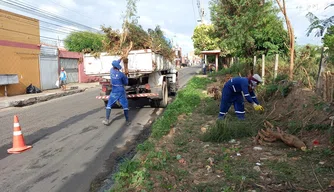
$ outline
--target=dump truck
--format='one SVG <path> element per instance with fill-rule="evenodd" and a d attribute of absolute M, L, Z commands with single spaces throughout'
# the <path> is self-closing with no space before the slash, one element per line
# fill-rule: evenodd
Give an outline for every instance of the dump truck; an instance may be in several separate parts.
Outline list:
<path fill-rule="evenodd" d="M 144 50 L 134 50 L 130 51 L 127 58 L 128 62 L 125 67 L 123 62 L 121 62 L 122 70 L 128 77 L 129 83 L 125 87 L 128 99 L 137 100 L 140 98 L 147 98 L 152 108 L 165 108 L 168 104 L 168 95 L 175 95 L 179 87 L 178 82 L 178 72 L 174 64 L 163 57 L 162 55 L 155 53 L 150 49 L 146 49 Z M 84 66 L 86 75 L 101 77 L 100 85 L 101 85 L 100 95 L 95 98 L 102 100 L 106 106 L 107 105 L 110 93 L 112 89 L 110 75 L 111 64 L 113 60 L 117 60 L 121 56 L 112 56 L 105 53 L 103 53 L 97 58 L 89 54 L 84 54 Z"/>

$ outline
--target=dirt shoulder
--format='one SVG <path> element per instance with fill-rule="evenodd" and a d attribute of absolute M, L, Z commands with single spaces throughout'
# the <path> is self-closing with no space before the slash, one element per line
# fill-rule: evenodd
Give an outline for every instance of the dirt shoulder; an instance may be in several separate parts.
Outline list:
<path fill-rule="evenodd" d="M 200 86 L 193 86 L 190 82 L 190 88 L 179 95 L 178 102 L 165 111 L 164 115 L 155 124 L 152 128 L 151 138 L 137 147 L 138 154 L 136 159 L 124 162 L 120 167 L 120 171 L 115 177 L 116 184 L 113 191 L 329 191 L 334 190 L 334 155 L 333 146 L 330 142 L 332 130 L 329 126 L 328 117 L 333 114 L 332 107 L 320 101 L 311 93 L 301 96 L 302 89 L 295 87 L 291 88 L 288 95 L 281 98 L 276 94 L 271 93 L 270 98 L 266 98 L 267 94 L 263 96 L 262 102 L 266 110 L 263 114 L 257 113 L 246 103 L 246 121 L 239 121 L 234 117 L 233 108 L 229 110 L 231 115 L 225 120 L 217 123 L 216 119 L 219 108 L 219 96 L 215 99 L 214 95 L 206 94 L 206 86 L 211 87 L 209 80 L 194 80 L 190 81 L 194 83 L 207 81 Z M 260 129 L 264 128 L 264 120 L 270 121 L 274 126 L 278 126 L 286 133 L 294 135 L 306 144 L 307 148 L 306 152 L 287 145 L 279 141 L 258 143 L 254 142 L 254 138 Z"/>

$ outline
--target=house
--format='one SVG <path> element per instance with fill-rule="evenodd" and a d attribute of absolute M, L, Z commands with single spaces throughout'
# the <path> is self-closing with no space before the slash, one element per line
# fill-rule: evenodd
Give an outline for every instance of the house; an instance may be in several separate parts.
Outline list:
<path fill-rule="evenodd" d="M 35 19 L 13 13 L 6 11 L 0 9 L 0 70 L 0 74 L 16 74 L 20 83 L 16 84 L 7 85 L 8 95 L 15 95 L 24 94 L 26 91 L 26 87 L 32 84 L 35 86 L 40 88 L 40 74 L 39 65 L 40 43 L 40 34 L 39 21 Z M 5 86 L 0 86 L 0 96 L 5 96 Z"/>

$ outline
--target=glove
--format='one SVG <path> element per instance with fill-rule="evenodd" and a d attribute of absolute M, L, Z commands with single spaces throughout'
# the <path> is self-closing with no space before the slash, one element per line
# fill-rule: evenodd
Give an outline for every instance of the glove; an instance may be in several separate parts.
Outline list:
<path fill-rule="evenodd" d="M 254 104 L 253 106 L 256 111 L 264 111 L 264 108 L 260 105 Z"/>

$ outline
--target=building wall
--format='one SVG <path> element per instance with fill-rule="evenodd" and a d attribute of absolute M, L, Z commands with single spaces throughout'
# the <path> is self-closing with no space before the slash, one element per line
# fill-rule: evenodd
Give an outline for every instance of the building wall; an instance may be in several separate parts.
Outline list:
<path fill-rule="evenodd" d="M 89 76 L 85 74 L 85 72 L 83 60 L 83 55 L 82 53 L 59 50 L 59 57 L 62 58 L 69 58 L 76 59 L 80 60 L 78 62 L 79 83 L 84 83 L 97 82 L 101 80 L 103 80 L 99 77 Z"/>
<path fill-rule="evenodd" d="M 0 74 L 17 74 L 19 78 L 19 84 L 9 85 L 7 86 L 8 96 L 23 94 L 25 93 L 26 89 L 31 83 L 35 86 L 40 88 L 39 61 L 40 45 L 39 28 L 39 21 L 34 19 L 12 13 L 0 9 L 0 70 Z M 0 86 L 0 96 L 4 96 L 4 86 Z"/>

